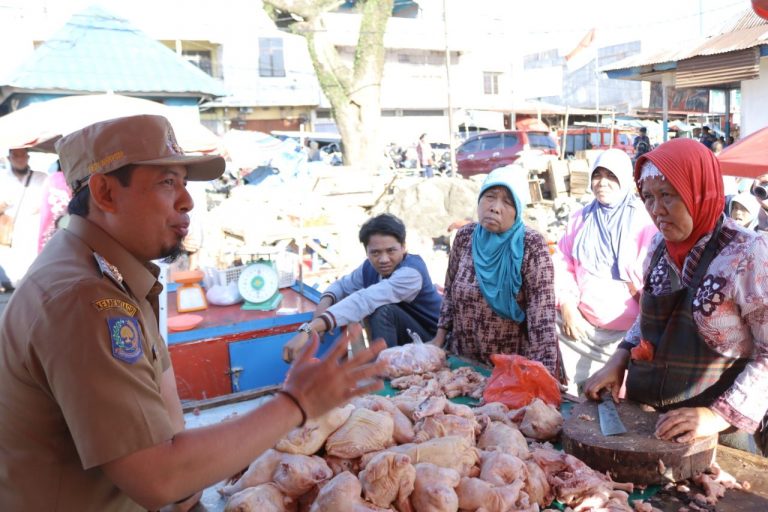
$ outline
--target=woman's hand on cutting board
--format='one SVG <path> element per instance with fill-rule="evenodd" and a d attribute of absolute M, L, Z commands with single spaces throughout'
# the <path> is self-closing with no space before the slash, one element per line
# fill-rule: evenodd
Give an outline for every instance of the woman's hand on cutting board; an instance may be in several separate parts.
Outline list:
<path fill-rule="evenodd" d="M 729 423 L 717 413 L 706 407 L 686 407 L 672 410 L 660 416 L 657 422 L 655 434 L 657 438 L 665 440 L 683 443 L 692 441 L 698 437 L 704 437 L 716 434 L 730 427 Z"/>
<path fill-rule="evenodd" d="M 629 351 L 622 349 L 618 349 L 606 363 L 604 367 L 591 376 L 586 382 L 584 388 L 584 393 L 587 398 L 594 400 L 601 400 L 600 394 L 603 389 L 610 390 L 612 397 L 615 402 L 619 402 L 619 394 L 624 380 L 624 376 L 627 366 L 629 358 Z"/>

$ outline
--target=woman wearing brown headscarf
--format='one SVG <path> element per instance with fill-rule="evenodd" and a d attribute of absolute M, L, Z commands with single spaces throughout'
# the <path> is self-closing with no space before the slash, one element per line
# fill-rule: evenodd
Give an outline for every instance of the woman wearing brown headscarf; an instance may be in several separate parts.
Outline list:
<path fill-rule="evenodd" d="M 665 410 L 656 427 L 656 435 L 662 439 L 687 442 L 697 437 L 721 433 L 721 442 L 743 449 L 765 454 L 768 401 L 768 244 L 765 238 L 740 226 L 722 213 L 724 204 L 723 186 L 718 161 L 706 147 L 691 139 L 676 139 L 639 158 L 635 167 L 635 180 L 646 208 L 660 232 L 650 246 L 639 317 L 605 367 L 586 382 L 585 394 L 596 400 L 601 389 L 608 388 L 616 401 L 627 370 L 626 397 Z"/>

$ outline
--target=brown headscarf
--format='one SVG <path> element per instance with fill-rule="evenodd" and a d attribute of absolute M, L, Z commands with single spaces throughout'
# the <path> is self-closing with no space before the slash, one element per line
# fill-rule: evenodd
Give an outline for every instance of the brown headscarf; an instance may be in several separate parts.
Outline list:
<path fill-rule="evenodd" d="M 639 157 L 636 162 L 634 176 L 638 189 L 642 190 L 639 180 L 643 165 L 647 161 L 652 162 L 677 191 L 680 195 L 693 220 L 693 230 L 687 239 L 681 242 L 665 241 L 667 249 L 673 261 L 682 269 L 685 258 L 699 239 L 712 231 L 724 209 L 724 186 L 718 160 L 710 149 L 696 140 L 682 138 L 669 140 L 654 150 Z"/>

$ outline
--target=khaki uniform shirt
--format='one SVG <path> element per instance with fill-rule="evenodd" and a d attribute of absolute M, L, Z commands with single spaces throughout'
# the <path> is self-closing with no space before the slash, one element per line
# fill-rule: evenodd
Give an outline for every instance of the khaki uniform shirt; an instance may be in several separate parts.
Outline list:
<path fill-rule="evenodd" d="M 175 435 L 159 389 L 163 372 L 170 367 L 170 356 L 158 330 L 157 297 L 162 288 L 156 279 L 157 267 L 140 263 L 103 230 L 82 217 L 73 216 L 67 229 L 57 233 L 47 245 L 13 295 L 0 322 L 0 510 L 92 511 L 143 510 L 108 479 L 99 466 L 170 439 Z"/>

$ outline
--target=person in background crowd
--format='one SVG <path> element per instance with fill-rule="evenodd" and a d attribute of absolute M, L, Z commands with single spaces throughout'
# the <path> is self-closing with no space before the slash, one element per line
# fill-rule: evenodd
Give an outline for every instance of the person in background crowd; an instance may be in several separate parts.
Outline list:
<path fill-rule="evenodd" d="M 642 126 L 639 130 L 639 134 L 634 138 L 633 145 L 635 152 L 634 157 L 635 159 L 651 150 L 652 148 L 649 138 L 647 134 L 647 128 Z"/>
<path fill-rule="evenodd" d="M 417 158 L 419 166 L 423 171 L 423 177 L 431 178 L 434 176 L 434 172 L 433 165 L 434 165 L 432 148 L 427 139 L 427 134 L 423 133 L 419 138 L 416 149 L 417 151 Z"/>
<path fill-rule="evenodd" d="M 768 233 L 768 172 L 755 178 L 750 189 L 750 193 L 755 197 L 760 205 L 760 208 L 758 212 L 758 222 L 755 229 L 760 232 L 764 233 Z"/>
<path fill-rule="evenodd" d="M 47 177 L 45 173 L 31 170 L 29 166 L 29 150 L 25 148 L 14 148 L 9 150 L 8 158 L 10 163 L 10 169 L 0 169 L 0 224 L 4 227 L 0 228 L 0 264 L 5 270 L 11 285 L 15 285 L 21 279 L 36 256 L 40 223 L 40 207 L 42 203 L 42 195 L 43 185 Z"/>
<path fill-rule="evenodd" d="M 59 160 L 54 163 L 53 173 L 48 176 L 43 186 L 41 211 L 40 216 L 40 229 L 38 243 L 38 253 L 41 252 L 44 246 L 58 229 L 66 226 L 67 220 L 67 206 L 71 198 L 71 192 L 67 184 L 64 175 L 61 171 Z"/>
<path fill-rule="evenodd" d="M 308 161 L 311 162 L 322 161 L 322 159 L 319 148 L 319 144 L 316 140 L 312 140 L 308 142 Z"/>
<path fill-rule="evenodd" d="M 646 208 L 660 231 L 649 248 L 639 317 L 607 364 L 587 381 L 584 391 L 588 398 L 598 401 L 601 389 L 609 389 L 617 402 L 626 375 L 626 398 L 660 409 L 663 413 L 656 425 L 655 435 L 662 440 L 687 443 L 699 437 L 720 434 L 720 443 L 762 455 L 768 453 L 768 271 L 768 239 L 742 227 L 723 214 L 724 198 L 719 164 L 714 154 L 696 141 L 689 139 L 673 139 L 642 157 L 635 165 L 635 179 Z"/>
<path fill-rule="evenodd" d="M 313 358 L 319 343 L 314 338 L 298 357 L 281 389 L 272 398 L 250 411 L 206 428 L 186 429 L 169 353 L 158 327 L 159 269 L 151 260 L 176 257 L 187 232 L 193 202 L 185 186 L 187 180 L 212 180 L 224 172 L 224 159 L 214 155 L 192 156 L 181 152 L 168 119 L 155 115 L 123 117 L 94 124 L 61 138 L 56 146 L 66 180 L 75 195 L 69 205 L 70 223 L 51 238 L 13 294 L 0 321 L 0 510 L 129 511 L 157 510 L 171 503 L 184 512 L 196 503 L 204 489 L 241 471 L 292 429 L 347 402 L 351 397 L 381 389 L 381 363 L 368 364 L 384 348 L 381 342 L 347 359 L 346 344 L 337 343 L 322 360 Z"/>
<path fill-rule="evenodd" d="M 591 189 L 596 199 L 572 215 L 553 255 L 556 294 L 559 306 L 558 329 L 565 373 L 569 380 L 569 392 L 576 395 L 587 378 L 607 361 L 639 313 L 639 300 L 642 289 L 642 265 L 652 238 L 658 231 L 636 193 L 630 158 L 620 149 L 609 149 L 600 154 L 594 163 L 591 178 Z"/>
<path fill-rule="evenodd" d="M 748 192 L 742 192 L 730 198 L 727 203 L 728 215 L 744 228 L 754 230 L 758 223 L 758 217 L 760 205 L 755 197 Z"/>
<path fill-rule="evenodd" d="M 702 127 L 700 139 L 699 141 L 703 144 L 708 148 L 712 149 L 712 145 L 718 140 L 714 133 L 712 133 L 709 127 L 705 125 Z"/>
<path fill-rule="evenodd" d="M 408 253 L 405 246 L 406 228 L 402 221 L 393 215 L 385 213 L 374 217 L 365 222 L 359 231 L 359 238 L 367 254 L 367 259 L 351 273 L 332 283 L 322 295 L 311 321 L 299 327 L 299 331 L 283 348 L 283 359 L 291 362 L 310 338 L 313 332 L 322 333 L 355 322 L 366 322 L 373 340 L 383 338 L 390 347 L 406 344 L 412 341 L 409 330 L 425 341 L 435 336 L 442 298 L 436 290 L 424 261 L 420 256 Z"/>
<path fill-rule="evenodd" d="M 436 336 L 432 341 L 435 345 L 444 346 L 451 352 L 488 365 L 492 354 L 518 354 L 541 363 L 557 379 L 562 382 L 561 365 L 557 339 L 553 265 L 546 242 L 541 234 L 523 224 L 521 203 L 513 188 L 519 168 L 508 166 L 492 171 L 482 184 L 478 198 L 478 221 L 460 227 L 451 249 L 445 281 L 443 302 Z"/>

